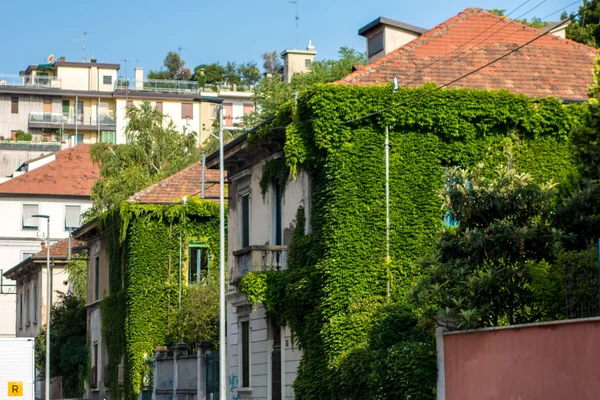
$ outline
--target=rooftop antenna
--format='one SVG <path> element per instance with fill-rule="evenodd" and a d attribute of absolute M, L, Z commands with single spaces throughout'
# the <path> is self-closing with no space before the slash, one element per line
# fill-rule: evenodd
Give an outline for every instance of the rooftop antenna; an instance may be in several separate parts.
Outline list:
<path fill-rule="evenodd" d="M 125 80 L 127 84 L 129 83 L 128 78 L 128 63 L 130 62 L 137 63 L 138 61 L 138 59 L 121 59 L 121 61 L 125 63 Z"/>
<path fill-rule="evenodd" d="M 296 23 L 296 47 L 298 50 L 299 42 L 299 0 L 295 0 L 291 1 L 288 1 L 289 3 L 297 5 L 296 6 L 296 13 L 295 17 Z"/>
<path fill-rule="evenodd" d="M 76 42 L 80 42 L 82 46 L 81 52 L 82 54 L 82 62 L 84 62 L 86 61 L 85 54 L 85 41 L 87 37 L 87 35 L 91 32 L 83 32 L 82 38 L 80 39 L 74 39 L 71 41 Z"/>

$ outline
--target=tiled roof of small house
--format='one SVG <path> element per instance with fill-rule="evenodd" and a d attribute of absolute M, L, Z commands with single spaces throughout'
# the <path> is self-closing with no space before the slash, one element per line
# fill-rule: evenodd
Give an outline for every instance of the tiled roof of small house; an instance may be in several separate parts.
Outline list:
<path fill-rule="evenodd" d="M 391 82 L 395 76 L 401 86 L 414 87 L 429 82 L 443 85 L 504 55 L 542 34 L 544 30 L 531 27 L 476 8 L 469 8 L 435 27 L 402 47 L 363 67 L 337 82 L 339 84 L 374 85 Z M 594 48 L 548 33 L 505 58 L 449 86 L 480 89 L 503 89 L 533 97 L 556 97 L 565 100 L 583 101 L 587 99 L 588 87 L 592 82 L 592 70 L 597 52 Z"/>
<path fill-rule="evenodd" d="M 46 164 L 0 184 L 0 195 L 28 195 L 81 196 L 89 197 L 93 185 L 99 177 L 99 167 L 92 162 L 89 152 L 91 145 L 81 144 L 74 147 L 59 151 L 55 153 L 56 159 Z"/>

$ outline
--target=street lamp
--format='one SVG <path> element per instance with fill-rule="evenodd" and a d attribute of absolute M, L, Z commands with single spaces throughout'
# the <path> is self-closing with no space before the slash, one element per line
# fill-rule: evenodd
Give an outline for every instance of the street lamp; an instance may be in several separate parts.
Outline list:
<path fill-rule="evenodd" d="M 219 178 L 219 193 L 220 215 L 220 305 L 220 375 L 219 396 L 221 400 L 226 400 L 226 353 L 225 320 L 226 316 L 225 307 L 225 248 L 224 197 L 224 153 L 223 130 L 223 103 L 219 104 L 219 169 L 220 173 Z"/>
<path fill-rule="evenodd" d="M 52 298 L 52 275 L 50 267 L 50 245 L 49 241 L 50 231 L 50 216 L 46 215 L 34 214 L 31 218 L 43 218 L 47 220 L 46 248 L 47 250 L 47 296 L 46 319 L 47 317 L 46 326 L 46 360 L 45 383 L 45 400 L 51 400 L 50 393 L 50 325 Z"/>

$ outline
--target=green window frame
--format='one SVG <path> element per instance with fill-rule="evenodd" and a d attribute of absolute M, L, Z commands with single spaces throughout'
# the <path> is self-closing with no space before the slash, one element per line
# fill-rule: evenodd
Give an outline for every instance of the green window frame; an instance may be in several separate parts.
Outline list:
<path fill-rule="evenodd" d="M 199 241 L 195 242 L 190 242 L 188 245 L 188 285 L 193 284 L 200 283 L 204 280 L 208 279 L 208 275 L 210 271 L 210 265 L 211 259 L 210 250 L 206 242 Z"/>
<path fill-rule="evenodd" d="M 104 143 L 116 144 L 116 131 L 112 130 L 108 131 L 101 131 L 101 142 Z"/>

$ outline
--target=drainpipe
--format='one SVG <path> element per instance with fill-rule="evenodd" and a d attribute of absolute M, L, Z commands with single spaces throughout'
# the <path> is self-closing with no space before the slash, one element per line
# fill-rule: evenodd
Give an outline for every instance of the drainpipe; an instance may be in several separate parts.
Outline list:
<path fill-rule="evenodd" d="M 202 151 L 202 166 L 201 185 L 201 198 L 204 199 L 205 197 L 205 174 L 206 160 L 206 156 L 205 151 Z"/>
<path fill-rule="evenodd" d="M 78 96 L 76 96 L 75 107 L 75 138 L 73 142 L 73 144 L 76 144 L 78 132 Z"/>

